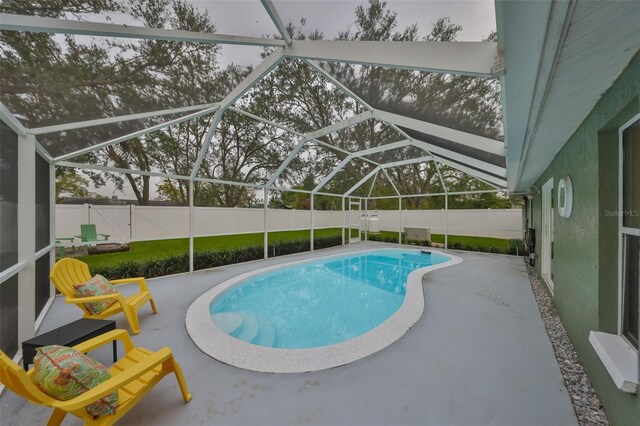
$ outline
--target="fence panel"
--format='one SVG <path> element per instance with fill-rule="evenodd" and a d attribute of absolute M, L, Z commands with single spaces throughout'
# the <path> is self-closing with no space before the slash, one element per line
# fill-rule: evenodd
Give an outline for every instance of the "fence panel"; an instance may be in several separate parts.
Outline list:
<path fill-rule="evenodd" d="M 111 241 L 133 241 L 189 237 L 189 207 L 146 206 L 56 205 L 56 236 L 63 237 L 79 235 L 81 223 L 95 223 L 99 233 L 111 234 Z M 482 236 L 502 238 L 521 238 L 522 234 L 521 213 L 519 209 L 471 209 L 469 210 L 449 210 L 448 215 L 449 234 L 454 235 Z M 263 232 L 263 208 L 221 208 L 195 207 L 194 212 L 194 229 L 197 236 Z M 269 231 L 309 229 L 311 221 L 310 212 L 306 210 L 269 209 Z M 445 210 L 402 210 L 402 227 L 428 227 L 436 234 L 445 234 Z M 400 218 L 397 210 L 376 210 L 368 213 L 378 215 L 381 230 L 398 231 Z M 315 228 L 341 227 L 341 211 L 315 211 Z M 361 211 L 352 211 L 352 218 L 354 225 L 359 222 Z"/>

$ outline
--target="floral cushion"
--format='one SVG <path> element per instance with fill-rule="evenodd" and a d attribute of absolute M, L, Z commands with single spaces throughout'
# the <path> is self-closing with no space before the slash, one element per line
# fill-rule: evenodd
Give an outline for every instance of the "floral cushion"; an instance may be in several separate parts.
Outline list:
<path fill-rule="evenodd" d="M 113 294 L 118 294 L 117 290 L 112 286 L 106 278 L 98 274 L 86 282 L 81 284 L 78 284 L 74 286 L 78 297 L 86 297 Z M 115 302 L 115 298 L 114 300 L 109 300 L 85 303 L 84 305 L 89 312 L 94 315 L 100 314 Z"/>
<path fill-rule="evenodd" d="M 112 377 L 106 367 L 98 361 L 72 348 L 54 345 L 37 348 L 34 359 L 35 379 L 42 390 L 53 398 L 64 401 L 72 399 L 104 382 Z M 97 416 L 115 413 L 118 400 L 118 393 L 114 392 L 84 407 L 90 415 Z"/>

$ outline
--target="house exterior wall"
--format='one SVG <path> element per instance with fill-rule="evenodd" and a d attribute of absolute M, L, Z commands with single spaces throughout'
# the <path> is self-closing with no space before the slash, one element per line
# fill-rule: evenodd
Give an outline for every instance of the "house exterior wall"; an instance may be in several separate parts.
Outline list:
<path fill-rule="evenodd" d="M 592 111 L 534 184 L 539 188 L 552 177 L 555 189 L 561 177 L 570 176 L 573 184 L 573 210 L 570 218 L 562 218 L 554 211 L 554 300 L 564 325 L 613 425 L 637 424 L 640 414 L 640 397 L 619 391 L 588 340 L 590 330 L 617 333 L 618 302 L 618 218 L 609 212 L 618 211 L 618 129 L 640 111 L 640 53 L 636 55 L 615 82 L 603 95 Z M 537 269 L 540 274 L 540 249 L 542 245 L 542 197 L 540 193 L 532 198 L 532 225 L 536 230 Z"/>

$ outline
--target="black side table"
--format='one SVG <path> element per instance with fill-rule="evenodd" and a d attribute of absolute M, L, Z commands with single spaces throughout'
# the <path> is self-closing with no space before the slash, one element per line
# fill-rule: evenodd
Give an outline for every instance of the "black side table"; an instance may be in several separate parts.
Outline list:
<path fill-rule="evenodd" d="M 66 325 L 37 336 L 22 342 L 23 362 L 24 369 L 27 370 L 29 365 L 33 363 L 33 360 L 36 354 L 36 348 L 49 345 L 72 346 L 83 342 L 117 328 L 114 320 L 99 320 L 82 318 Z M 114 362 L 117 361 L 117 342 L 113 340 L 113 354 Z"/>

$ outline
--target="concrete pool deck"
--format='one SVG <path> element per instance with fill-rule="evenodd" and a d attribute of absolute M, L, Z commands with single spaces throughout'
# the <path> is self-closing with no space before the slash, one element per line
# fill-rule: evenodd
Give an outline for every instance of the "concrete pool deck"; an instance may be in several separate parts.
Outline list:
<path fill-rule="evenodd" d="M 465 260 L 461 264 L 429 273 L 424 278 L 425 311 L 421 318 L 403 337 L 383 350 L 349 365 L 317 372 L 294 374 L 269 374 L 243 370 L 220 363 L 199 351 L 185 331 L 185 314 L 191 303 L 211 287 L 241 273 L 264 266 L 317 256 L 395 245 L 369 242 L 338 248 L 225 267 L 193 274 L 158 278 L 148 281 L 160 313 L 153 316 L 148 306 L 140 310 L 141 333 L 133 338 L 136 344 L 153 349 L 170 346 L 183 369 L 194 400 L 187 404 L 183 402 L 173 376 L 168 376 L 135 408 L 122 420 L 121 424 L 188 425 L 277 425 L 300 424 L 344 425 L 399 424 L 510 425 L 577 425 L 576 417 L 534 298 L 522 259 L 518 257 L 448 250 Z M 46 424 L 50 410 L 30 404 L 6 390 L 0 399 L 0 421 L 1 425 Z M 39 332 L 50 330 L 80 317 L 80 311 L 57 297 Z M 110 346 L 92 354 L 108 365 L 110 361 Z M 68 416 L 63 424 L 80 424 L 75 418 Z M 127 329 L 124 318 L 117 315 L 118 326 Z"/>

